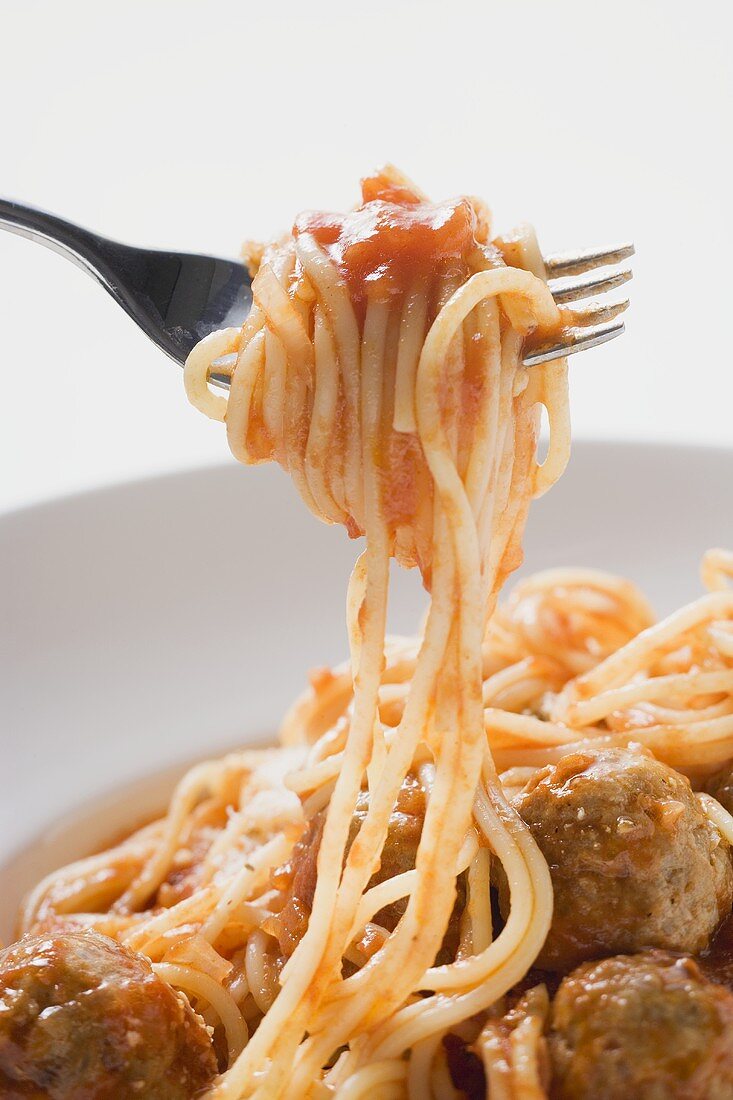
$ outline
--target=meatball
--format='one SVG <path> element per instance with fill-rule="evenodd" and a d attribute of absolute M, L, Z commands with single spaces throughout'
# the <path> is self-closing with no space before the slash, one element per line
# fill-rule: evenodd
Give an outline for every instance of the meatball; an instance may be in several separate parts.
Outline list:
<path fill-rule="evenodd" d="M 275 882 L 285 893 L 285 901 L 277 921 L 277 936 L 284 954 L 290 956 L 306 931 L 316 888 L 317 862 L 326 811 L 324 809 L 312 818 L 304 834 L 295 846 L 289 863 L 275 874 Z M 378 869 L 369 882 L 370 887 L 414 868 L 426 806 L 425 792 L 415 775 L 408 774 L 399 791 L 395 807 L 390 817 L 388 830 Z M 454 958 L 458 943 L 458 924 L 465 902 L 465 885 L 461 877 L 458 884 L 458 898 L 439 958 L 441 962 Z M 406 907 L 406 901 L 402 899 L 378 911 L 374 918 L 375 922 L 390 931 L 394 930 Z M 360 791 L 347 842 L 347 851 L 367 814 L 369 803 L 369 791 Z"/>
<path fill-rule="evenodd" d="M 540 770 L 514 801 L 548 862 L 554 889 L 554 909 L 551 930 L 535 965 L 545 969 L 566 972 L 582 961 L 606 955 L 656 948 L 695 954 L 706 948 L 719 923 L 730 913 L 733 894 L 733 868 L 728 844 L 706 817 L 686 778 L 648 755 L 627 749 L 590 750 L 565 756 L 555 765 Z"/>
<path fill-rule="evenodd" d="M 555 1100 L 630 1100 L 637 1097 L 651 1100 L 733 1100 L 733 994 L 721 986 L 706 980 L 692 960 L 654 952 L 635 956 L 619 956 L 583 965 L 562 981 L 552 1007 L 549 1043 L 553 1074 L 550 1096 Z"/>
<path fill-rule="evenodd" d="M 156 976 L 147 960 L 92 930 L 24 937 L 0 954 L 0 1095 L 7 1097 L 32 1096 L 36 1100 L 122 1100 L 142 1096 L 149 1100 L 187 1100 L 209 1084 L 218 1069 L 208 1030 L 186 1001 Z"/>

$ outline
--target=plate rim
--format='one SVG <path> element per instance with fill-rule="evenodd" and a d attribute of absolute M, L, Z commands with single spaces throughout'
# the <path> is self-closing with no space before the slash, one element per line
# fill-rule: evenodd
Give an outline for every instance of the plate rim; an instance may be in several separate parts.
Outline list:
<path fill-rule="evenodd" d="M 162 483 L 189 476 L 209 475 L 218 470 L 242 468 L 246 470 L 250 467 L 237 461 L 233 456 L 229 455 L 221 460 L 198 464 L 184 465 L 172 470 L 155 471 L 139 476 L 110 481 L 103 484 L 68 490 L 49 497 L 44 497 L 0 509 L 0 525 L 7 520 L 21 517 L 32 511 L 58 508 L 97 496 L 103 496 L 120 491 L 126 491 L 152 483 Z M 570 462 L 577 448 L 599 450 L 604 448 L 617 447 L 624 450 L 642 450 L 652 452 L 681 452 L 709 457 L 717 453 L 733 459 L 733 442 L 729 444 L 664 440 L 646 440 L 613 436 L 580 436 L 572 436 L 570 452 Z"/>

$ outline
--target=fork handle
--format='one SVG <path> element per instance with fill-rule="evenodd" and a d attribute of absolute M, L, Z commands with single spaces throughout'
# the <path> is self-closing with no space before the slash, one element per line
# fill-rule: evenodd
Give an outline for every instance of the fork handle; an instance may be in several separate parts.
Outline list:
<path fill-rule="evenodd" d="M 0 228 L 41 244 L 69 260 L 106 287 L 104 253 L 107 242 L 105 238 L 69 221 L 41 209 L 10 199 L 0 197 Z"/>

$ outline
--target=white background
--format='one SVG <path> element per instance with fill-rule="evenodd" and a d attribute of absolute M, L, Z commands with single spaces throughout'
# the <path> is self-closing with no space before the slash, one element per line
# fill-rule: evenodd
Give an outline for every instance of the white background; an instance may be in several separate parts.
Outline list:
<path fill-rule="evenodd" d="M 615 0 L 605 4 L 571 0 L 432 0 L 271 2 L 167 0 L 119 4 L 66 0 L 3 2 L 0 47 L 0 189 L 132 243 L 236 255 L 242 237 L 269 236 L 286 227 L 301 207 L 346 207 L 355 200 L 359 175 L 385 159 L 394 161 L 436 198 L 465 191 L 487 197 L 500 228 L 529 217 L 548 251 L 634 237 L 637 247 L 628 332 L 622 341 L 572 362 L 573 406 L 576 435 L 728 443 L 733 439 L 733 358 L 731 344 L 731 8 L 729 1 Z M 20 239 L 0 233 L 0 339 L 2 347 L 0 418 L 0 509 L 160 470 L 210 463 L 227 455 L 223 431 L 186 406 L 179 372 L 84 275 L 51 253 Z"/>

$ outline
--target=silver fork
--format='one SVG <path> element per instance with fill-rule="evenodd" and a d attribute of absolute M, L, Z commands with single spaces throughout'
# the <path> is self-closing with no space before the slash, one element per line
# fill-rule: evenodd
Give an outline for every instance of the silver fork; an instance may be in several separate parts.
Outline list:
<path fill-rule="evenodd" d="M 531 366 L 588 349 L 607 342 L 622 334 L 626 328 L 620 316 L 629 306 L 628 298 L 613 302 L 597 301 L 594 296 L 604 294 L 621 286 L 632 278 L 631 268 L 618 266 L 634 255 L 634 245 L 629 243 L 606 248 L 554 254 L 543 258 L 549 287 L 557 304 L 562 308 L 566 325 L 561 340 L 533 347 L 524 357 L 524 365 Z M 567 303 L 580 301 L 592 299 L 579 309 L 565 307 Z M 604 269 L 589 278 L 584 276 L 599 269 Z"/>
<path fill-rule="evenodd" d="M 252 302 L 251 278 L 243 263 L 216 257 L 138 248 L 115 242 L 50 213 L 16 201 L 0 198 L 0 227 L 42 244 L 66 257 L 93 277 L 116 301 L 152 341 L 181 366 L 196 343 L 216 329 L 242 325 Z M 610 248 L 554 255 L 545 258 L 549 286 L 557 303 L 563 307 L 567 327 L 563 332 L 562 341 L 533 348 L 523 359 L 527 367 L 591 348 L 614 338 L 625 330 L 619 315 L 628 307 L 628 299 L 617 303 L 589 302 L 582 308 L 566 307 L 566 303 L 581 301 L 614 289 L 632 277 L 630 269 L 617 266 L 634 254 L 633 244 Z M 212 374 L 210 382 L 228 388 L 229 376 Z M 615 268 L 591 278 L 577 278 L 598 268 Z"/>

